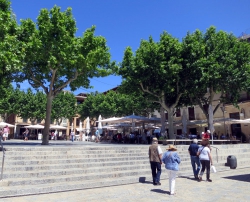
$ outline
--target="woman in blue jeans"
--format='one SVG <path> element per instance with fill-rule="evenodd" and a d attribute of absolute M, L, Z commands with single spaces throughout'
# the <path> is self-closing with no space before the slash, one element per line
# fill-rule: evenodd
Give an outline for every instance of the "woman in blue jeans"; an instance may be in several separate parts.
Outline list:
<path fill-rule="evenodd" d="M 165 153 L 164 153 L 162 157 L 162 161 L 165 165 L 165 167 L 167 170 L 169 178 L 169 187 L 170 195 L 174 195 L 175 193 L 175 181 L 177 173 L 177 172 L 179 169 L 179 165 L 181 161 L 176 151 L 178 150 L 172 145 L 169 145 L 169 147 Z"/>

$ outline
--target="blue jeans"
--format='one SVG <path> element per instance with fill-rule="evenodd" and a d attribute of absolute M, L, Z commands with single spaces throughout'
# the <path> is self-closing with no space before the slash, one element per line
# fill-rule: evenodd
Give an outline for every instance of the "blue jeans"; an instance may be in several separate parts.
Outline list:
<path fill-rule="evenodd" d="M 161 164 L 157 162 L 152 162 L 151 160 L 150 165 L 151 163 L 151 168 L 153 180 L 154 185 L 156 183 L 158 183 L 160 182 L 161 168 Z"/>
<path fill-rule="evenodd" d="M 190 156 L 191 160 L 192 168 L 193 168 L 193 172 L 195 176 L 198 175 L 201 168 L 201 165 L 200 160 L 198 156 Z M 197 164 L 197 169 L 196 167 Z"/>

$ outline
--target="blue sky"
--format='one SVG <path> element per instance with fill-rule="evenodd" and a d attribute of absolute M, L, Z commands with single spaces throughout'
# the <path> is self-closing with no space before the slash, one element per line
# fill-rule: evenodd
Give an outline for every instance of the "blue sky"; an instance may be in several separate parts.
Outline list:
<path fill-rule="evenodd" d="M 63 12 L 68 7 L 72 7 L 74 18 L 76 19 L 78 31 L 75 35 L 81 36 L 84 31 L 93 25 L 96 25 L 96 35 L 102 35 L 107 39 L 107 43 L 110 48 L 112 59 L 118 62 L 122 61 L 124 51 L 127 46 L 131 46 L 134 51 L 139 47 L 140 39 L 148 39 L 149 35 L 153 36 L 154 40 L 158 40 L 161 33 L 166 31 L 180 40 L 185 36 L 188 31 L 192 32 L 199 29 L 205 32 L 207 28 L 213 25 L 219 30 L 223 30 L 227 32 L 232 32 L 235 36 L 239 36 L 243 33 L 250 33 L 250 11 L 249 13 L 250 4 L 250 0 L 210 0 L 208 1 L 202 0 L 113 0 L 22 0 L 12 0 L 12 8 L 18 20 L 23 19 L 30 18 L 35 22 L 41 8 L 51 9 L 55 5 L 60 6 Z M 82 92 L 86 93 L 98 91 L 103 92 L 117 86 L 121 83 L 121 77 L 110 76 L 105 78 L 95 78 L 91 80 L 91 85 L 95 88 L 91 89 L 85 89 L 81 88 L 73 93 L 77 94 Z M 28 84 L 23 84 L 22 89 L 28 89 Z"/>

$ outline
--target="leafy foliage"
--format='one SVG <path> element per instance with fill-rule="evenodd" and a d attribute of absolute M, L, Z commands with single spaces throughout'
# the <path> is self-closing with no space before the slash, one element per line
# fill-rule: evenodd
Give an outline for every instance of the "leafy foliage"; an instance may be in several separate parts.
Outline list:
<path fill-rule="evenodd" d="M 213 102 L 215 93 L 220 93 L 220 101 L 214 109 L 214 114 L 221 103 L 230 103 L 237 105 L 239 95 L 242 90 L 246 90 L 249 85 L 250 61 L 250 45 L 244 41 L 240 41 L 234 36 L 223 31 L 216 32 L 215 27 L 210 27 L 205 34 L 199 34 L 199 38 L 197 35 L 198 31 L 188 36 L 184 41 L 186 44 L 192 44 L 188 46 L 195 46 L 196 48 L 186 50 L 188 56 L 198 56 L 194 58 L 186 58 L 186 63 L 193 63 L 199 66 L 201 70 L 197 73 L 201 76 L 199 80 L 194 80 L 196 87 L 192 89 L 188 90 L 188 96 L 193 104 L 197 104 L 201 107 L 208 120 L 208 115 L 207 106 Z M 189 39 L 194 39 L 191 43 Z"/>
<path fill-rule="evenodd" d="M 77 111 L 77 107 L 76 103 L 77 101 L 75 97 L 72 93 L 68 92 L 60 92 L 60 93 L 56 95 L 52 102 L 52 113 L 51 117 L 53 121 L 54 120 L 54 118 L 59 125 L 62 121 L 62 118 L 65 118 L 70 119 L 76 115 Z"/>
<path fill-rule="evenodd" d="M 146 107 L 148 107 L 144 104 L 148 103 L 144 101 L 142 97 L 136 96 L 133 94 L 127 95 L 129 94 L 120 93 L 117 91 L 112 91 L 112 90 L 105 94 L 101 93 L 94 93 L 89 95 L 79 107 L 79 111 L 78 112 L 81 116 L 84 119 L 89 116 L 92 120 L 97 120 L 98 116 L 102 114 L 102 117 L 109 117 L 114 116 L 119 117 L 129 115 L 133 113 L 135 113 L 139 115 L 145 115 Z"/>
<path fill-rule="evenodd" d="M 15 16 L 12 12 L 10 5 L 10 1 L 8 0 L 0 0 L 0 84 L 5 86 L 7 88 L 10 83 L 12 78 L 11 77 L 12 73 L 16 71 L 20 68 L 21 64 L 20 60 L 23 54 L 22 53 L 22 45 L 18 39 L 19 28 L 16 21 Z"/>
<path fill-rule="evenodd" d="M 39 91 L 35 93 L 30 89 L 28 89 L 27 92 L 17 90 L 17 92 L 15 92 L 19 94 L 18 102 L 19 104 L 19 109 L 18 114 L 20 117 L 30 119 L 31 123 L 35 123 L 36 120 L 43 120 L 45 117 L 46 100 L 46 96 L 43 92 Z"/>
<path fill-rule="evenodd" d="M 148 94 L 147 99 L 160 104 L 164 109 L 168 111 L 169 131 L 170 137 L 174 139 L 173 124 L 173 115 L 174 109 L 178 106 L 181 96 L 187 91 L 187 87 L 191 88 L 193 83 L 192 81 L 196 74 L 195 66 L 187 65 L 183 65 L 183 45 L 176 39 L 164 31 L 160 37 L 160 42 L 154 42 L 151 36 L 148 41 L 142 39 L 140 46 L 136 51 L 134 55 L 130 46 L 125 51 L 123 61 L 119 70 L 119 74 L 124 78 L 124 82 L 132 88 L 137 90 L 140 85 L 140 90 Z"/>
<path fill-rule="evenodd" d="M 109 49 L 106 45 L 106 41 L 104 37 L 98 36 L 94 36 L 95 27 L 86 30 L 82 37 L 76 37 L 75 34 L 77 29 L 75 20 L 73 17 L 71 8 L 66 9 L 63 13 L 58 6 L 54 6 L 50 11 L 46 9 L 42 9 L 37 19 L 37 23 L 34 23 L 31 19 L 21 20 L 21 27 L 22 31 L 18 39 L 25 44 L 25 57 L 23 61 L 23 68 L 21 72 L 15 75 L 18 82 L 25 80 L 27 80 L 35 89 L 42 88 L 47 96 L 46 115 L 45 126 L 42 144 L 47 145 L 48 143 L 48 134 L 51 117 L 52 101 L 55 96 L 62 91 L 65 87 L 69 86 L 73 91 L 82 86 L 88 89 L 89 85 L 89 78 L 99 76 L 106 76 L 112 71 L 108 69 L 115 63 L 110 64 L 110 56 Z"/>

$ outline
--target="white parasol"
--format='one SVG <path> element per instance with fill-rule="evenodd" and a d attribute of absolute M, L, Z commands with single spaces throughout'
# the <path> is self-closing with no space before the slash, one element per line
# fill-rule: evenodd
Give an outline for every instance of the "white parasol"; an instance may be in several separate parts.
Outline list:
<path fill-rule="evenodd" d="M 44 126 L 37 124 L 35 125 L 24 126 L 26 127 L 24 128 L 35 129 L 44 129 Z"/>
<path fill-rule="evenodd" d="M 98 120 L 98 126 L 99 134 L 102 134 L 102 121 L 101 123 L 102 118 L 101 115 L 99 115 Z"/>
<path fill-rule="evenodd" d="M 90 122 L 89 117 L 87 117 L 86 122 L 86 128 L 87 136 L 89 134 L 90 130 Z"/>
<path fill-rule="evenodd" d="M 16 127 L 14 125 L 6 123 L 7 122 L 0 122 L 0 127 L 6 127 L 4 126 L 8 125 L 8 127 Z"/>
<path fill-rule="evenodd" d="M 62 130 L 66 130 L 67 128 L 63 126 L 57 125 L 52 125 L 51 124 L 50 129 Z"/>

